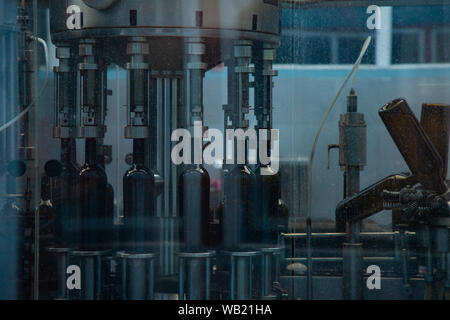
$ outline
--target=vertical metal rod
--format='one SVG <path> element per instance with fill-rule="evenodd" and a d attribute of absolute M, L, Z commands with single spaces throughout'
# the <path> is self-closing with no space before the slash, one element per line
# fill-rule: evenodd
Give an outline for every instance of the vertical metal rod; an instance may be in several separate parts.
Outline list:
<path fill-rule="evenodd" d="M 230 288 L 230 299 L 233 300 L 235 299 L 235 292 L 234 294 L 235 288 L 235 263 L 234 258 L 235 257 L 231 256 L 231 273 L 230 277 L 231 281 Z"/>
<path fill-rule="evenodd" d="M 127 286 L 127 261 L 126 259 L 122 259 L 122 289 L 122 300 L 126 300 L 127 298 L 127 294 L 126 290 Z"/>
<path fill-rule="evenodd" d="M 184 262 L 184 258 L 180 257 L 179 264 L 179 300 L 184 300 L 184 268 L 185 264 Z"/>
<path fill-rule="evenodd" d="M 306 222 L 307 242 L 306 247 L 307 245 L 307 299 L 312 301 L 313 297 L 313 279 L 312 266 L 313 268 L 312 261 L 312 219 L 309 217 L 307 217 Z"/>
<path fill-rule="evenodd" d="M 344 178 L 344 195 L 347 199 L 360 191 L 360 171 L 366 163 L 366 124 L 364 120 L 364 115 L 358 112 L 357 96 L 353 88 L 347 98 L 347 112 L 341 115 L 339 124 L 340 136 L 340 165 L 345 171 Z M 362 243 L 360 243 L 361 221 L 356 222 L 349 222 L 346 227 L 347 239 L 343 246 L 343 293 L 344 299 L 359 300 L 363 299 L 363 262 Z"/>
<path fill-rule="evenodd" d="M 209 258 L 206 258 L 206 293 L 206 300 L 209 300 L 210 298 L 210 272 L 211 258 L 207 257 Z"/>
<path fill-rule="evenodd" d="M 155 278 L 154 269 L 154 260 L 153 258 L 148 261 L 147 260 L 149 270 L 148 271 L 148 277 L 149 275 L 148 284 L 148 298 L 149 300 L 153 300 L 154 298 L 154 276 Z"/>
<path fill-rule="evenodd" d="M 248 272 L 249 282 L 248 295 L 248 299 L 251 299 L 252 296 L 253 272 L 252 273 L 253 260 L 251 256 L 249 259 L 249 268 Z"/>

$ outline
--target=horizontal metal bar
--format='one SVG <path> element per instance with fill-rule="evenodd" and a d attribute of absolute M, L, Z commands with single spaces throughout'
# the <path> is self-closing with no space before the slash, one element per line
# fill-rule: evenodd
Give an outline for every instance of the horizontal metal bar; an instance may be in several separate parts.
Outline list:
<path fill-rule="evenodd" d="M 312 259 L 314 263 L 323 262 L 342 262 L 343 258 L 341 257 L 313 257 Z M 363 260 L 368 262 L 379 261 L 396 261 L 396 257 L 363 257 Z M 283 259 L 290 262 L 306 262 L 308 258 L 304 257 L 299 257 L 291 258 L 287 257 Z M 408 257 L 408 261 L 416 260 L 417 258 L 413 256 L 412 257 Z"/>
<path fill-rule="evenodd" d="M 450 4 L 450 1 L 446 0 L 282 0 L 283 7 L 295 9 L 296 8 L 316 8 L 339 7 L 367 7 L 371 5 L 386 6 L 421 6 L 428 5 L 426 6 L 435 5 L 446 5 Z"/>
<path fill-rule="evenodd" d="M 399 234 L 399 232 L 362 232 L 360 237 L 384 237 L 393 236 L 397 234 Z M 311 234 L 313 238 L 336 238 L 345 237 L 347 233 L 313 233 Z M 303 238 L 307 236 L 307 234 L 305 233 L 282 233 L 281 235 L 285 238 Z M 415 232 L 406 232 L 405 234 L 409 236 L 411 236 L 415 235 Z"/>

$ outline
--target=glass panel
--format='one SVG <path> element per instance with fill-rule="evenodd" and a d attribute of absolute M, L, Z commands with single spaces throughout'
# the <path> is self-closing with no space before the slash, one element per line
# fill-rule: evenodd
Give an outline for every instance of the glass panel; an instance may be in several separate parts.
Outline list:
<path fill-rule="evenodd" d="M 449 296 L 450 282 L 448 168 L 450 104 L 450 4 L 410 0 L 390 7 L 366 6 L 366 1 L 348 1 L 345 7 L 334 1 L 188 0 L 28 1 L 2 0 L 0 10 L 0 299 L 139 300 L 358 299 L 442 299 Z"/>

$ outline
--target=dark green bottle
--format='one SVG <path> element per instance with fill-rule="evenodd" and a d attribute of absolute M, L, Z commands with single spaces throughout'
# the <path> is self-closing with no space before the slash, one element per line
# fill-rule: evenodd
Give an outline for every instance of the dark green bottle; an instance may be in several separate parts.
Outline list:
<path fill-rule="evenodd" d="M 199 165 L 191 165 L 180 175 L 179 182 L 179 205 L 180 215 L 183 219 L 184 226 L 183 231 L 183 238 L 187 251 L 194 251 L 203 250 L 206 242 L 205 238 L 208 232 L 209 200 L 210 202 L 210 177 L 206 169 Z"/>
<path fill-rule="evenodd" d="M 272 168 L 268 165 L 259 165 L 256 170 L 256 207 L 253 213 L 252 222 L 250 226 L 250 233 L 254 243 L 259 243 L 263 245 L 272 245 L 276 244 L 278 239 L 277 222 L 278 208 L 280 196 L 280 179 L 279 174 L 274 172 Z"/>
<path fill-rule="evenodd" d="M 239 250 L 246 246 L 251 240 L 248 230 L 251 223 L 253 214 L 255 197 L 255 175 L 249 167 L 245 165 L 236 165 L 225 177 L 224 193 L 225 197 L 225 205 L 223 210 L 222 223 L 222 247 L 226 250 Z"/>
<path fill-rule="evenodd" d="M 151 248 L 151 244 L 154 239 L 152 232 L 152 218 L 155 214 L 155 182 L 154 173 L 144 165 L 144 155 L 145 139 L 135 139 L 133 145 L 133 164 L 130 169 L 126 172 L 123 178 L 124 214 L 123 239 L 125 249 L 132 252 L 141 253 L 148 252 Z"/>
<path fill-rule="evenodd" d="M 75 235 L 74 224 L 77 213 L 77 190 L 76 188 L 78 175 L 81 169 L 76 160 L 76 143 L 75 139 L 61 139 L 61 161 L 62 169 L 61 174 L 57 177 L 55 183 L 56 187 L 54 193 L 55 195 L 54 200 L 57 213 L 55 227 L 55 245 L 61 247 L 72 247 L 75 245 L 74 240 Z"/>
<path fill-rule="evenodd" d="M 107 178 L 104 170 L 97 160 L 97 142 L 95 138 L 86 138 L 85 163 L 79 173 L 77 185 L 78 205 L 77 218 L 75 224 L 75 229 L 78 230 L 76 240 L 79 249 L 84 250 L 106 250 L 110 244 L 109 241 L 111 230 L 108 230 L 109 220 L 113 218 L 107 216 L 106 208 Z"/>

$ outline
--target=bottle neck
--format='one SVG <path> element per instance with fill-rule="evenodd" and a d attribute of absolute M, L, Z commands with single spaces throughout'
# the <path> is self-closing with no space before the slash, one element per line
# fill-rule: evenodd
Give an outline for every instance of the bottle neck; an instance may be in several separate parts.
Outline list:
<path fill-rule="evenodd" d="M 70 138 L 68 139 L 62 139 L 61 142 L 61 159 L 62 163 L 66 164 L 69 163 L 76 163 L 76 143 L 75 139 Z"/>
<path fill-rule="evenodd" d="M 87 140 L 86 138 L 85 151 L 85 160 L 86 164 L 93 165 L 97 164 L 97 140 L 94 138 L 88 138 Z"/>
<path fill-rule="evenodd" d="M 133 161 L 135 165 L 144 165 L 145 159 L 145 155 L 144 157 L 145 151 L 145 139 L 134 139 L 133 144 Z"/>

